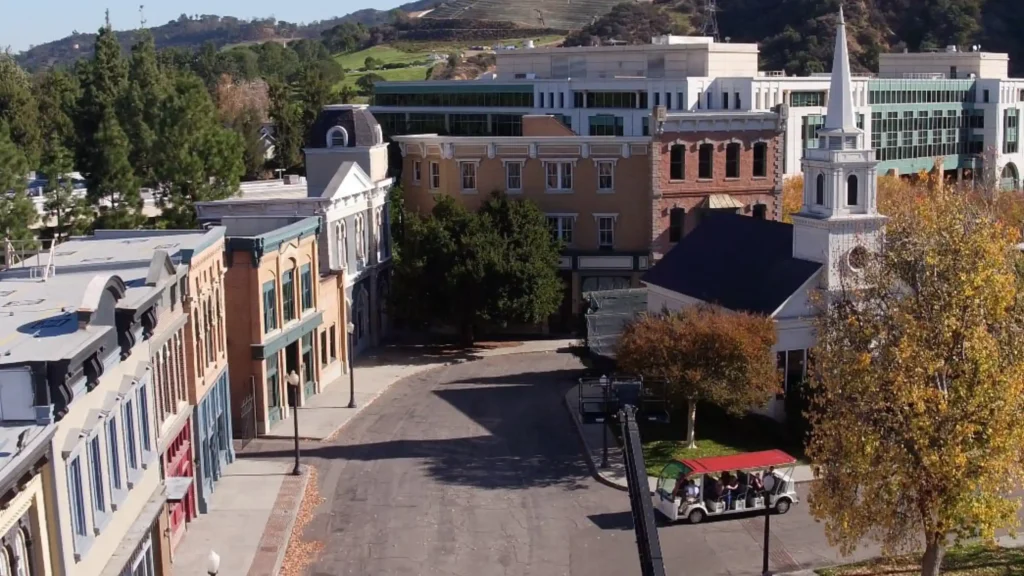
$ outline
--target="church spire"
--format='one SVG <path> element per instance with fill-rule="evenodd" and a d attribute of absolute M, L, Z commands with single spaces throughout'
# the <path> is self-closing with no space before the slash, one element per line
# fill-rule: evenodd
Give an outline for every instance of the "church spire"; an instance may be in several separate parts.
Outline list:
<path fill-rule="evenodd" d="M 857 130 L 855 118 L 851 74 L 849 60 L 845 22 L 842 7 L 840 7 L 836 38 L 826 119 L 823 127 L 825 131 L 839 131 L 848 132 Z"/>

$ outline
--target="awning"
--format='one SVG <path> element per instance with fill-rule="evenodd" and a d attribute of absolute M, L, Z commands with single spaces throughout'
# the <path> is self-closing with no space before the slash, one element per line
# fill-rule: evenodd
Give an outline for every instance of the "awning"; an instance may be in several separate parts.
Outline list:
<path fill-rule="evenodd" d="M 182 477 L 174 477 L 166 478 L 164 482 L 166 489 L 166 498 L 168 502 L 177 502 L 183 500 L 187 495 L 188 491 L 193 484 L 193 476 L 184 476 Z"/>
<path fill-rule="evenodd" d="M 710 194 L 698 205 L 699 208 L 712 209 L 740 209 L 744 208 L 744 204 L 735 199 L 734 197 L 728 194 Z"/>

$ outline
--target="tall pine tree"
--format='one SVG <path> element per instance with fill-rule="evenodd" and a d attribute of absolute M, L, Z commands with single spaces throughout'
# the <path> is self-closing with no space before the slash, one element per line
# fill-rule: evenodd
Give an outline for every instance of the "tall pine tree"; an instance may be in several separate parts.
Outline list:
<path fill-rule="evenodd" d="M 140 181 L 147 186 L 154 186 L 153 164 L 154 146 L 156 142 L 156 126 L 158 119 L 160 105 L 167 92 L 167 80 L 159 67 L 153 38 L 148 30 L 142 30 L 136 43 L 132 48 L 128 67 L 127 86 L 120 100 L 119 115 L 122 126 L 131 144 L 130 160 Z"/>
<path fill-rule="evenodd" d="M 301 153 L 302 141 L 305 132 L 302 126 L 302 110 L 292 99 L 289 87 L 285 84 L 276 81 L 270 84 L 269 91 L 270 104 L 269 109 L 269 115 L 274 125 L 274 161 L 276 168 L 289 172 L 295 171 L 302 163 Z"/>
<path fill-rule="evenodd" d="M 94 155 L 87 180 L 88 196 L 91 205 L 98 207 L 99 213 L 96 223 L 97 228 L 129 229 L 138 228 L 146 221 L 142 213 L 142 200 L 139 187 L 139 183 L 129 159 L 130 147 L 127 137 L 121 127 L 112 106 L 105 114 L 94 137 L 95 144 L 101 152 Z"/>
<path fill-rule="evenodd" d="M 10 137 L 10 131 L 5 122 L 0 121 L 0 191 L 5 191 L 0 196 L 0 235 L 14 242 L 16 249 L 25 248 L 24 243 L 33 239 L 35 235 L 32 229 L 38 218 L 38 214 L 33 203 L 26 193 L 28 165 L 23 153 Z"/>
<path fill-rule="evenodd" d="M 43 144 L 42 154 L 46 154 L 46 146 L 56 142 L 73 154 L 76 147 L 76 133 L 75 120 L 78 115 L 78 102 L 81 96 L 80 86 L 76 77 L 63 69 L 51 69 L 37 75 L 35 88 L 40 112 L 39 123 Z"/>
<path fill-rule="evenodd" d="M 232 196 L 237 192 L 240 179 L 245 169 L 243 162 L 243 143 L 238 134 L 220 124 L 215 106 L 202 81 L 194 75 L 184 74 L 176 78 L 173 92 L 160 107 L 159 136 L 160 145 L 154 157 L 155 176 L 159 184 L 158 201 L 163 211 L 161 221 L 167 228 L 193 228 L 196 223 L 194 203 L 224 199 Z"/>
<path fill-rule="evenodd" d="M 85 174 L 90 190 L 99 184 L 93 174 L 102 167 L 117 164 L 120 160 L 103 157 L 109 153 L 99 142 L 101 124 L 113 114 L 118 101 L 124 92 L 127 80 L 127 66 L 121 54 L 121 48 L 110 26 L 108 17 L 107 24 L 100 29 L 96 40 L 93 59 L 82 63 L 78 68 L 82 90 L 77 118 L 78 144 L 76 159 L 79 170 Z M 115 131 L 107 129 L 108 138 Z M 123 132 L 119 126 L 116 130 L 124 137 Z M 115 116 L 112 123 L 118 123 Z"/>
<path fill-rule="evenodd" d="M 90 228 L 95 217 L 95 212 L 88 204 L 86 199 L 76 194 L 70 177 L 73 159 L 71 152 L 54 139 L 45 143 L 41 161 L 41 168 L 48 179 L 44 191 L 44 209 L 54 225 L 54 238 L 60 239 L 85 233 Z"/>
<path fill-rule="evenodd" d="M 39 157 L 40 148 L 39 109 L 33 93 L 28 75 L 20 67 L 11 56 L 5 53 L 0 53 L 0 120 L 7 124 L 11 141 L 21 150 L 30 169 L 34 169 Z"/>

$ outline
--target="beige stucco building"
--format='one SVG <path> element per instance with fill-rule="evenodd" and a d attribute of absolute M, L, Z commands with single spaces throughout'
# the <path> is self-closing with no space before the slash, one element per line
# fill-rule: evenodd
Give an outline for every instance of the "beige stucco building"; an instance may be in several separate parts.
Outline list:
<path fill-rule="evenodd" d="M 429 212 L 440 194 L 452 196 L 474 211 L 495 191 L 503 191 L 511 197 L 532 200 L 547 215 L 552 234 L 565 243 L 560 271 L 566 290 L 561 311 L 550 321 L 554 330 L 569 328 L 582 300 L 582 292 L 638 286 L 640 274 L 648 267 L 651 232 L 650 187 L 651 175 L 650 138 L 578 137 L 551 116 L 524 117 L 524 137 L 457 137 L 430 135 L 395 137 L 403 156 L 403 188 L 407 209 Z"/>

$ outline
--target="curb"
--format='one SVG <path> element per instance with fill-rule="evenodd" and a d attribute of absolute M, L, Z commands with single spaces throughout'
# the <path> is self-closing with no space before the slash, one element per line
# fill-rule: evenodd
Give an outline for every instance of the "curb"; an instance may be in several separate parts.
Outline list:
<path fill-rule="evenodd" d="M 303 468 L 303 472 L 299 481 L 299 487 L 294 491 L 295 503 L 294 507 L 287 512 L 287 518 L 283 524 L 280 542 L 276 542 L 276 550 L 274 554 L 273 570 L 268 573 L 265 568 L 265 564 L 261 565 L 256 562 L 262 553 L 268 553 L 268 548 L 275 544 L 265 543 L 267 527 L 274 521 L 274 511 L 272 511 L 260 540 L 256 553 L 251 561 L 247 574 L 249 576 L 276 575 L 280 573 L 287 551 L 293 529 L 308 485 L 310 475 L 308 466 Z M 281 499 L 283 493 L 290 497 L 294 495 L 289 492 L 285 493 L 286 486 L 282 485 L 278 492 L 277 500 Z"/>
<path fill-rule="evenodd" d="M 584 431 L 581 424 L 568 400 L 563 395 L 563 402 L 569 413 L 570 418 L 574 423 L 579 439 L 583 446 L 586 457 L 587 464 L 592 476 L 599 482 L 605 485 L 618 490 L 628 492 L 628 485 L 624 486 L 616 482 L 606 475 L 602 473 L 599 467 L 592 458 L 590 448 L 586 441 Z"/>

